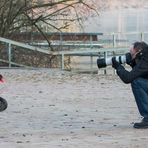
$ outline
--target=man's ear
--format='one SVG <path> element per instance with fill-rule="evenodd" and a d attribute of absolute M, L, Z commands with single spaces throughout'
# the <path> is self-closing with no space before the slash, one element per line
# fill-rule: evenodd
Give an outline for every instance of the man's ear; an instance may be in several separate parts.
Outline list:
<path fill-rule="evenodd" d="M 137 59 L 141 59 L 141 58 L 143 54 L 141 51 L 143 50 L 140 50 L 136 53 L 135 58 Z"/>

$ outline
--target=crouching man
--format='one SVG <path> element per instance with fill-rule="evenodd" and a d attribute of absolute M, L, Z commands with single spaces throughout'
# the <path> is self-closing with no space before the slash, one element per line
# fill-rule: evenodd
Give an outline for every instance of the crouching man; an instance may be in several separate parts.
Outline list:
<path fill-rule="evenodd" d="M 116 69 L 117 74 L 121 79 L 124 83 L 131 83 L 132 90 L 135 98 L 138 109 L 140 114 L 143 118 L 141 122 L 137 123 L 135 123 L 133 127 L 136 128 L 148 128 L 148 45 L 144 42 L 135 42 L 130 50 L 129 55 L 130 53 L 131 58 L 127 64 L 129 64 L 132 68 L 132 70 L 131 71 L 127 71 L 124 67 L 123 65 L 116 61 L 115 57 L 112 58 L 112 67 Z"/>

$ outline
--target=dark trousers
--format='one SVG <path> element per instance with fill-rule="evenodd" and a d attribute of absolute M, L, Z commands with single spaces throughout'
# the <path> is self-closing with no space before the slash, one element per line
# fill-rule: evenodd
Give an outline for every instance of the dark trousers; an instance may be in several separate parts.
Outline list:
<path fill-rule="evenodd" d="M 143 115 L 143 120 L 148 121 L 148 79 L 139 78 L 135 80 L 131 83 L 132 90 L 137 104 L 139 112 L 141 115 L 142 117 Z"/>

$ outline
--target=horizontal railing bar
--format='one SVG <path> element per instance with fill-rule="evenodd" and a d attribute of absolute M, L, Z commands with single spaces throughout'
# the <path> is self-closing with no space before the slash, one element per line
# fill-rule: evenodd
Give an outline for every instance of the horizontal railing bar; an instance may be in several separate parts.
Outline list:
<path fill-rule="evenodd" d="M 80 54 L 87 53 L 93 53 L 106 52 L 121 51 L 127 51 L 130 49 L 128 48 L 98 48 L 98 49 L 84 50 L 79 50 L 67 51 L 63 51 L 53 52 L 53 55 L 63 55 L 61 54 L 68 55 Z"/>
<path fill-rule="evenodd" d="M 51 42 L 50 46 L 51 45 L 52 46 L 72 46 L 87 47 L 92 47 L 90 46 L 97 47 L 101 47 L 104 45 L 99 43 L 93 42 L 86 43 L 82 42 L 84 43 L 74 42 L 76 41 L 72 42 L 68 42 L 62 41 L 63 42 L 58 41 L 60 42 Z M 48 43 L 31 43 L 31 45 L 36 46 L 49 46 L 50 45 Z"/>
<path fill-rule="evenodd" d="M 36 51 L 42 52 L 48 54 L 52 54 L 52 52 L 48 50 L 44 50 L 44 49 L 32 46 L 31 46 L 27 44 L 22 43 L 15 41 L 4 38 L 0 37 L 0 41 L 3 42 L 14 45 L 25 48 Z"/>
<path fill-rule="evenodd" d="M 138 35 L 139 34 L 140 36 L 141 33 L 146 34 L 148 34 L 148 32 L 146 31 L 142 32 L 118 32 L 106 33 L 102 34 L 105 36 L 106 35 L 119 35 L 123 34 L 130 35 L 137 34 Z"/>
<path fill-rule="evenodd" d="M 24 67 L 28 68 L 32 68 L 34 67 L 23 65 L 24 64 L 19 64 L 11 61 L 11 62 L 6 60 L 0 59 L 0 62 L 3 62 L 9 64 L 9 63 L 16 66 Z"/>

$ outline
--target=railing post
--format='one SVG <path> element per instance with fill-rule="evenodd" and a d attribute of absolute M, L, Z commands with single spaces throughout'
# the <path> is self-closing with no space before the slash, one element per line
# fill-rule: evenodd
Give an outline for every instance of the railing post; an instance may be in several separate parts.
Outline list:
<path fill-rule="evenodd" d="M 90 65 L 91 73 L 93 73 L 93 55 L 90 55 L 90 63 L 91 61 Z M 91 34 L 90 36 L 90 49 L 93 48 L 93 43 L 92 45 L 93 40 L 93 36 Z"/>
<path fill-rule="evenodd" d="M 66 69 L 64 67 L 64 54 L 62 54 L 61 57 L 61 66 L 62 70 Z"/>
<path fill-rule="evenodd" d="M 143 41 L 144 41 L 144 33 L 142 31 L 140 34 L 140 40 Z"/>
<path fill-rule="evenodd" d="M 91 34 L 90 36 L 90 48 L 93 48 L 93 43 L 92 45 L 93 39 L 93 38 Z"/>
<path fill-rule="evenodd" d="M 107 56 L 107 52 L 108 51 L 104 52 L 104 57 L 106 60 Z M 104 72 L 104 74 L 107 74 L 107 69 L 105 67 Z"/>
<path fill-rule="evenodd" d="M 11 65 L 12 53 L 11 44 L 9 42 L 8 47 L 8 55 L 9 67 L 10 69 Z"/>
<path fill-rule="evenodd" d="M 113 35 L 113 47 L 116 47 L 116 38 L 114 32 Z"/>
<path fill-rule="evenodd" d="M 91 73 L 93 73 L 93 55 L 90 56 L 91 63 L 90 67 L 91 69 Z"/>
<path fill-rule="evenodd" d="M 112 54 L 113 56 L 113 57 L 117 56 L 115 55 L 115 51 L 114 50 Z M 113 73 L 116 74 L 116 71 L 113 67 Z"/>

